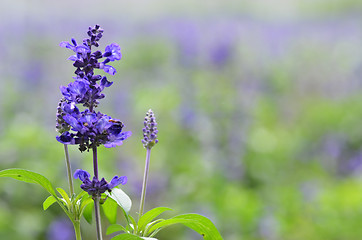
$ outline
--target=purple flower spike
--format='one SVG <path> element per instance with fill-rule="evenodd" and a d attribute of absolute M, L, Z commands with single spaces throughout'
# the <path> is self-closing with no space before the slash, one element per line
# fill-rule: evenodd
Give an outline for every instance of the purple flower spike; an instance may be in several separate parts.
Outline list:
<path fill-rule="evenodd" d="M 106 147 L 113 147 L 121 145 L 123 140 L 127 139 L 132 134 L 129 132 L 122 132 L 123 123 L 108 116 L 94 110 L 99 104 L 99 100 L 105 98 L 105 94 L 101 91 L 109 87 L 114 83 L 112 81 L 108 81 L 107 77 L 101 75 L 95 74 L 95 69 L 101 69 L 105 72 L 111 75 L 115 75 L 116 69 L 112 66 L 106 64 L 121 59 L 122 55 L 120 46 L 115 43 L 106 46 L 104 54 L 100 50 L 93 51 L 92 47 L 99 47 L 98 41 L 103 37 L 103 30 L 98 24 L 93 27 L 89 27 L 87 32 L 88 38 L 83 39 L 83 43 L 78 45 L 76 40 L 72 38 L 69 42 L 65 41 L 60 43 L 61 47 L 70 49 L 76 54 L 69 57 L 73 62 L 73 66 L 76 67 L 74 81 L 65 86 L 61 86 L 60 90 L 63 96 L 58 105 L 57 111 L 56 128 L 61 135 L 56 137 L 58 141 L 64 144 L 77 144 L 81 152 L 103 145 Z M 82 104 L 86 109 L 82 111 L 75 105 Z"/>

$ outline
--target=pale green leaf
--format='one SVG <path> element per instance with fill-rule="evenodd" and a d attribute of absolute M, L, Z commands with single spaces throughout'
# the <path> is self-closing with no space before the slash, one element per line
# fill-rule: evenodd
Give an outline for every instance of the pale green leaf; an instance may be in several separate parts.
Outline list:
<path fill-rule="evenodd" d="M 46 210 L 54 203 L 58 201 L 54 198 L 56 197 L 50 196 L 43 202 L 43 209 Z"/>
<path fill-rule="evenodd" d="M 131 208 L 132 204 L 132 202 L 128 195 L 120 189 L 118 188 L 114 188 L 111 193 L 106 192 L 107 195 L 111 198 L 116 201 L 119 206 L 128 214 Z"/>

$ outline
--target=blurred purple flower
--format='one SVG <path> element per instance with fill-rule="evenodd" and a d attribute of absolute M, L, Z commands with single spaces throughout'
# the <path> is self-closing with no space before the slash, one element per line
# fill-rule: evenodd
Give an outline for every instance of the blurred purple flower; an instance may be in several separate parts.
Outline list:
<path fill-rule="evenodd" d="M 210 50 L 210 59 L 213 64 L 213 65 L 223 67 L 221 66 L 225 66 L 229 61 L 231 57 L 232 53 L 232 48 L 231 43 L 225 42 L 220 42 Z"/>
<path fill-rule="evenodd" d="M 49 227 L 48 231 L 47 232 L 47 239 L 50 240 L 75 240 L 75 236 L 72 224 L 68 219 L 58 219 L 54 221 L 53 221 Z"/>

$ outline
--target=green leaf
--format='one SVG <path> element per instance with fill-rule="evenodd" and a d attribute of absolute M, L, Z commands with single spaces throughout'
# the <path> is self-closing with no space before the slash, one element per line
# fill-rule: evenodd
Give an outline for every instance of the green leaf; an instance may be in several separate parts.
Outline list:
<path fill-rule="evenodd" d="M 141 236 L 142 239 L 149 240 L 158 240 L 156 238 L 142 237 Z"/>
<path fill-rule="evenodd" d="M 114 188 L 111 193 L 106 192 L 107 195 L 111 198 L 116 201 L 119 206 L 128 214 L 131 208 L 132 204 L 132 202 L 128 195 L 120 189 L 118 188 Z"/>
<path fill-rule="evenodd" d="M 22 169 L 8 169 L 0 171 L 0 177 L 10 177 L 20 181 L 31 183 L 35 183 L 40 185 L 53 196 L 56 197 L 56 193 L 49 180 L 40 174 L 28 170 Z"/>
<path fill-rule="evenodd" d="M 130 226 L 132 229 L 137 231 L 137 224 L 134 218 L 130 215 L 128 215 L 128 219 L 130 220 Z"/>
<path fill-rule="evenodd" d="M 88 193 L 84 191 L 82 191 L 82 192 L 77 195 L 79 196 L 76 196 L 75 201 L 76 202 L 82 198 L 84 197 L 82 196 L 84 196 Z"/>
<path fill-rule="evenodd" d="M 57 199 L 54 198 L 56 197 L 50 196 L 43 202 L 43 209 L 46 210 L 54 203 L 57 202 Z"/>
<path fill-rule="evenodd" d="M 88 199 L 84 200 L 87 201 L 88 203 L 87 204 L 84 208 L 83 211 L 83 215 L 86 220 L 90 225 L 92 221 L 92 216 L 94 205 L 94 204 L 93 200 L 89 202 L 88 197 Z"/>
<path fill-rule="evenodd" d="M 68 194 L 61 188 L 56 188 L 56 189 L 61 195 L 65 201 L 68 207 L 68 209 L 70 208 L 71 204 Z"/>
<path fill-rule="evenodd" d="M 172 210 L 171 208 L 163 207 L 158 207 L 149 211 L 142 215 L 138 222 L 138 231 L 142 231 L 146 226 L 149 223 L 155 218 L 161 214 L 162 213 L 166 211 Z"/>
<path fill-rule="evenodd" d="M 102 204 L 102 208 L 104 212 L 105 215 L 111 224 L 115 224 L 117 220 L 117 209 L 118 205 L 117 204 L 113 199 L 109 198 Z"/>
<path fill-rule="evenodd" d="M 84 195 L 81 201 L 80 209 L 80 213 L 81 213 L 85 210 L 83 209 L 89 205 L 87 204 L 89 204 L 94 202 L 92 198 L 88 195 L 85 196 Z"/>
<path fill-rule="evenodd" d="M 174 224 L 181 223 L 197 232 L 202 235 L 205 240 L 222 240 L 222 238 L 220 234 L 212 222 L 207 218 L 203 216 L 196 214 L 183 214 L 164 221 L 158 223 L 151 227 L 149 231 L 151 232 L 157 230 L 157 229 L 166 227 Z"/>
<path fill-rule="evenodd" d="M 113 240 L 142 240 L 142 238 L 135 235 L 130 234 L 126 233 L 125 234 L 121 234 L 116 236 L 111 239 Z"/>
<path fill-rule="evenodd" d="M 127 232 L 126 228 L 121 225 L 117 224 L 113 224 L 111 225 L 107 228 L 106 234 L 108 235 L 116 232 L 122 231 Z"/>

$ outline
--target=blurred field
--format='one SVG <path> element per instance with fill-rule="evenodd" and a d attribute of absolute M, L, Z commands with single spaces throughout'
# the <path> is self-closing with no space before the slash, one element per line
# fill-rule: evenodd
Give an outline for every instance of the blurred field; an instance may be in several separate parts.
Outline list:
<path fill-rule="evenodd" d="M 174 214 L 193 212 L 205 215 L 213 221 L 226 240 L 355 240 L 362 239 L 362 93 L 362 2 L 356 0 L 284 1 L 164 1 L 54 1 L 0 0 L 0 155 L 0 168 L 26 168 L 46 175 L 56 186 L 67 187 L 62 145 L 55 140 L 55 112 L 60 95 L 59 86 L 71 82 L 74 70 L 67 58 L 73 53 L 58 46 L 61 41 L 69 41 L 71 37 L 82 40 L 89 25 L 100 24 L 105 31 L 100 50 L 112 42 L 120 43 L 124 58 L 114 65 L 119 73 L 110 78 L 115 84 L 105 91 L 107 97 L 101 103 L 99 110 L 123 121 L 133 136 L 117 149 L 100 149 L 100 174 L 108 180 L 116 174 L 128 176 L 129 182 L 123 188 L 134 201 L 133 214 L 138 210 L 145 153 L 141 143 L 143 116 L 149 108 L 153 108 L 159 123 L 159 143 L 152 152 L 150 180 L 145 210 L 158 206 L 168 206 L 174 209 Z M 63 233 L 72 232 L 72 228 L 59 207 L 55 206 L 44 212 L 41 205 L 47 194 L 37 186 L 18 182 L 12 179 L 0 179 L 0 239 L 9 240 L 69 240 L 69 236 L 62 238 Z M 157 236 L 161 240 L 202 239 L 181 226 L 169 228 Z M 73 169 L 80 168 L 91 170 L 91 154 L 78 152 L 74 146 L 71 155 Z M 95 227 L 83 222 L 83 238 L 89 240 L 95 239 Z M 104 218 L 103 227 L 109 225 Z"/>

